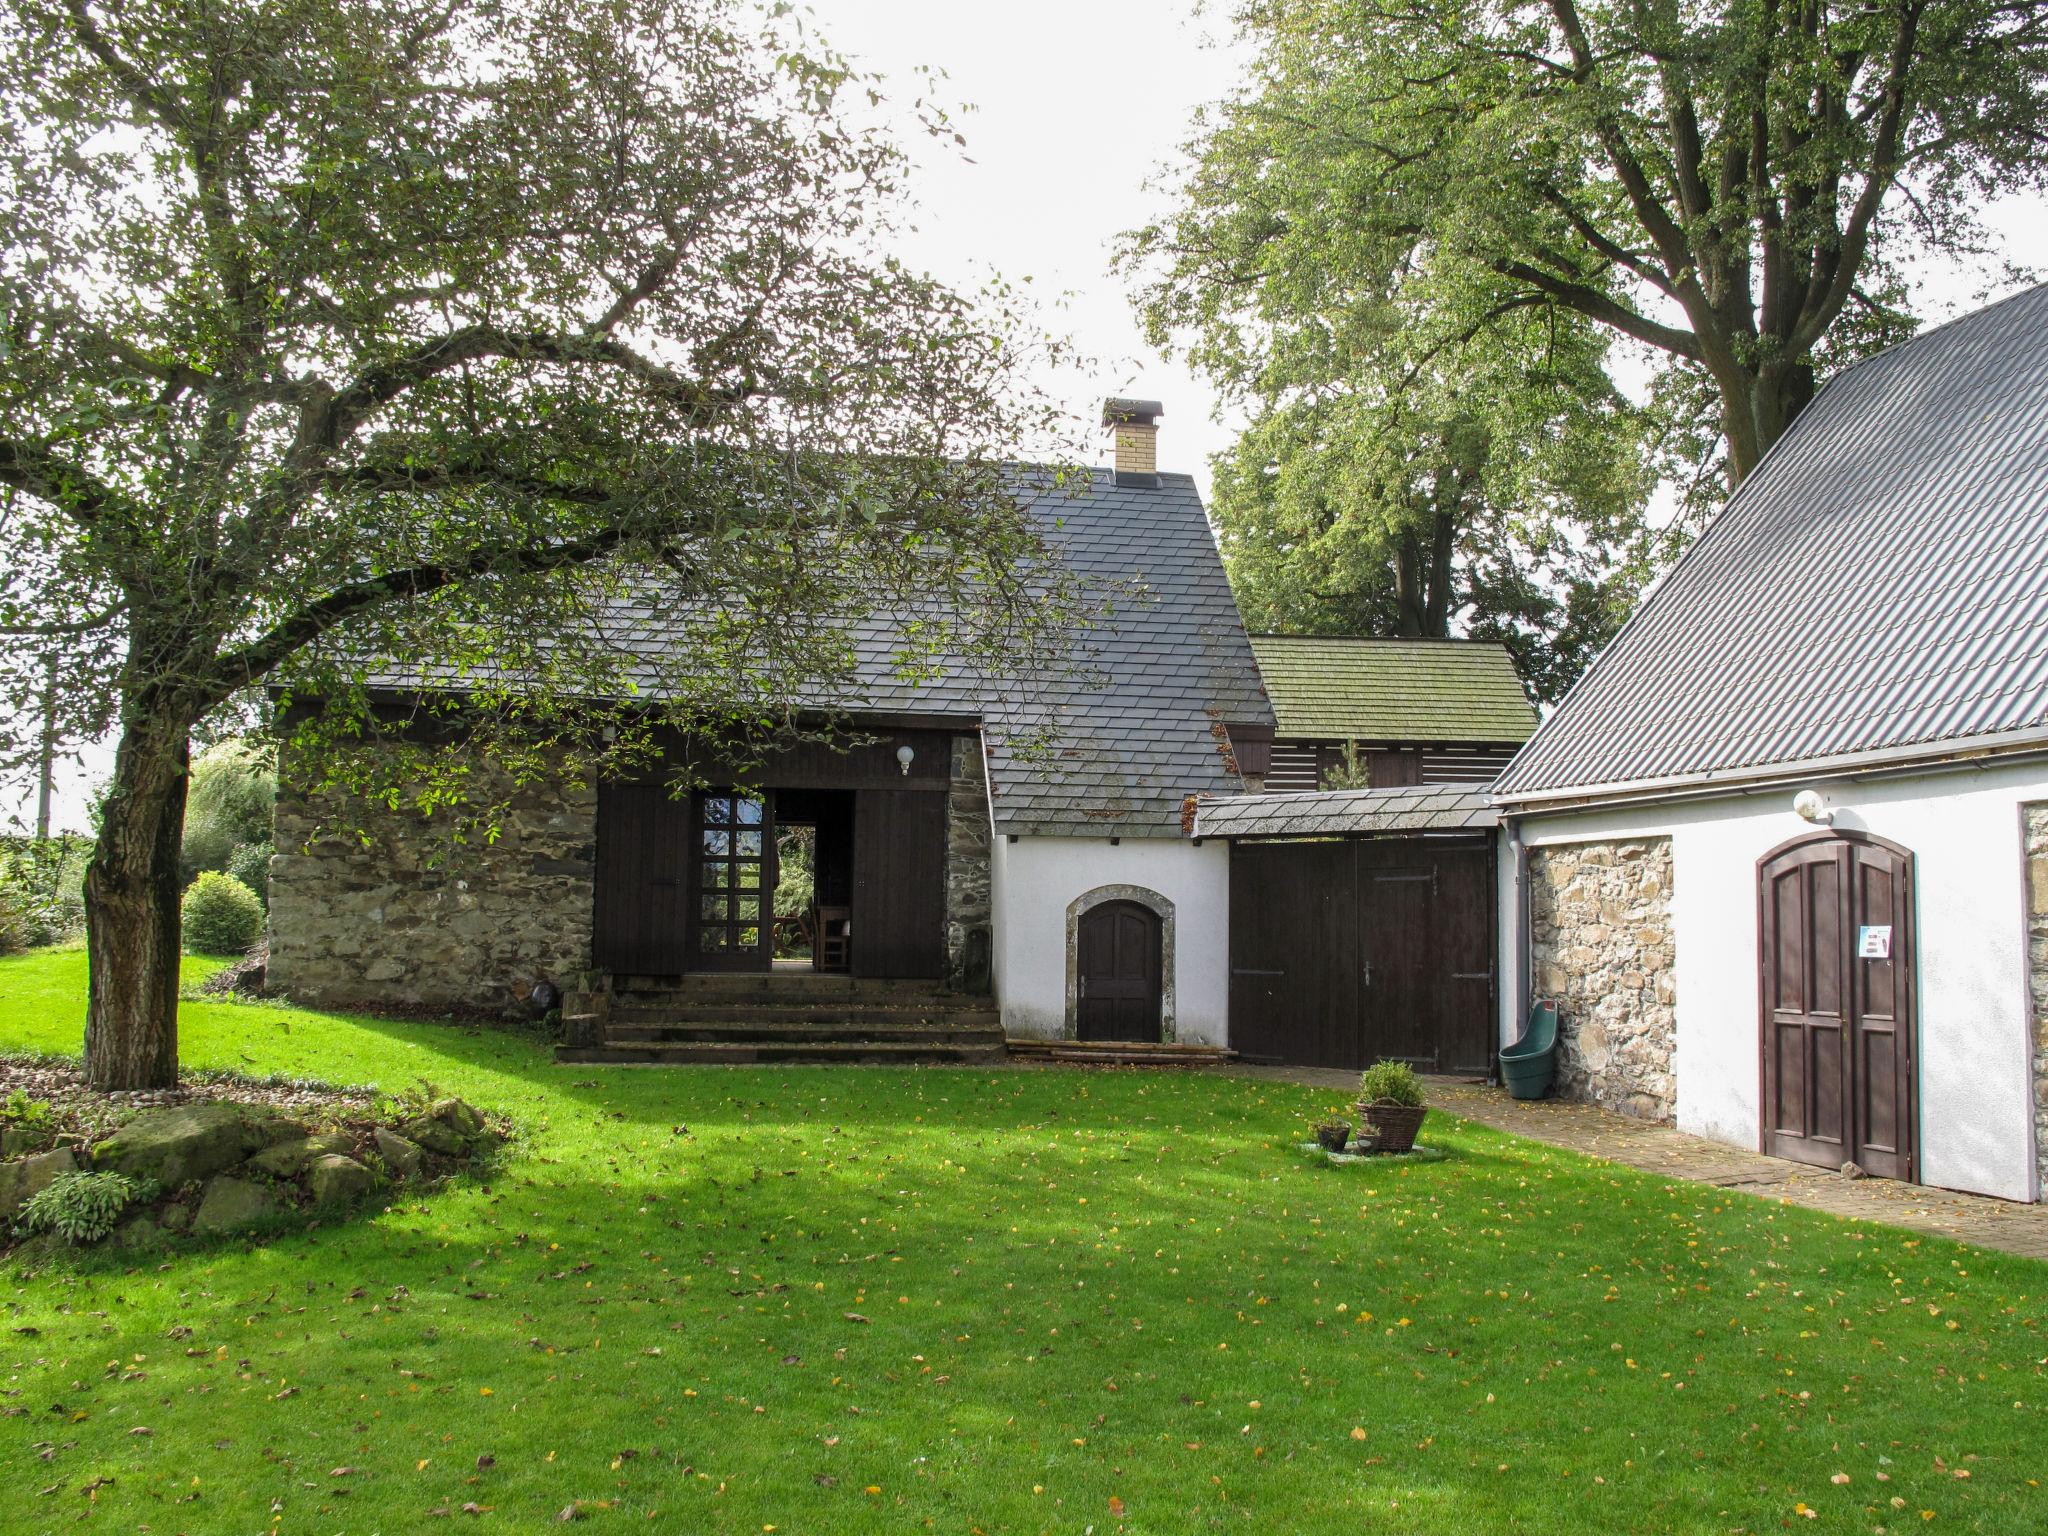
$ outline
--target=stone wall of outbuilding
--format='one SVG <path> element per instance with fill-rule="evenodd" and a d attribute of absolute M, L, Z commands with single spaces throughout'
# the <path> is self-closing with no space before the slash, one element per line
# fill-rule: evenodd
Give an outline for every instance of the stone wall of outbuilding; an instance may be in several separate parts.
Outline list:
<path fill-rule="evenodd" d="M 2028 967 L 2033 1055 L 2033 1105 L 2036 1157 L 2040 1191 L 2048 1198 L 2048 805 L 2030 804 L 2023 807 L 2026 868 L 2028 939 Z"/>
<path fill-rule="evenodd" d="M 959 990 L 983 993 L 991 991 L 992 901 L 992 820 L 981 736 L 960 735 L 953 738 L 948 796 L 945 905 L 947 984 Z"/>
<path fill-rule="evenodd" d="M 270 878 L 270 949 L 265 988 L 304 1003 L 326 1006 L 402 1004 L 467 1012 L 516 1008 L 543 978 L 566 990 L 589 965 L 594 888 L 596 800 L 595 790 L 550 781 L 514 791 L 495 842 L 457 848 L 412 810 L 395 811 L 358 799 L 336 818 L 294 784 L 288 763 L 281 767 Z M 508 788 L 479 763 L 473 795 L 483 803 Z M 337 831 L 337 827 L 361 828 L 361 838 Z"/>
<path fill-rule="evenodd" d="M 1668 1122 L 1675 1116 L 1675 937 L 1672 930 L 1672 850 L 1668 836 L 1543 846 L 1530 851 L 1531 973 L 1535 997 L 1557 1000 L 1560 1018 L 1557 1093 L 1640 1118 Z"/>

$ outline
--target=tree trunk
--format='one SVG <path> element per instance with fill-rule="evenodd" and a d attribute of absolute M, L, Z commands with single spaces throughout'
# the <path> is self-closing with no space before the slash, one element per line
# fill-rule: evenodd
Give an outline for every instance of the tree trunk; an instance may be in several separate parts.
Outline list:
<path fill-rule="evenodd" d="M 92 1085 L 102 1091 L 173 1087 L 176 1080 L 176 1020 L 180 954 L 180 856 L 188 783 L 189 744 L 186 727 L 147 720 L 124 731 L 85 884 L 89 990 L 85 1043 L 86 1072 Z"/>
<path fill-rule="evenodd" d="M 1815 370 L 1809 363 L 1768 368 L 1746 378 L 1744 390 L 1739 396 L 1723 390 L 1724 435 L 1728 446 L 1728 479 L 1731 492 L 1742 483 L 1817 393 Z"/>

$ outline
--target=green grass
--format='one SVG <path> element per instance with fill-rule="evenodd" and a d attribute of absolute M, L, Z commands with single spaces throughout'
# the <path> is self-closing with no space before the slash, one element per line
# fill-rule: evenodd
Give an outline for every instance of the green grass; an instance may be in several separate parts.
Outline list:
<path fill-rule="evenodd" d="M 212 1002 L 183 1010 L 187 1062 L 400 1086 L 421 1076 L 516 1117 L 525 1135 L 494 1185 L 453 1185 L 348 1226 L 123 1268 L 99 1256 L 0 1289 L 0 1448 L 7 1530 L 406 1532 L 471 1502 L 477 1529 L 532 1530 L 580 1499 L 594 1528 L 722 1532 L 1626 1532 L 2043 1530 L 2048 1267 L 1641 1175 L 1433 1116 L 1424 1138 L 1450 1155 L 1397 1168 L 1321 1165 L 1297 1150 L 1329 1095 L 1249 1079 L 1126 1072 L 555 1068 L 535 1042 L 478 1028 Z M 79 1036 L 83 956 L 49 953 L 0 962 L 0 1048 L 71 1049 Z"/>

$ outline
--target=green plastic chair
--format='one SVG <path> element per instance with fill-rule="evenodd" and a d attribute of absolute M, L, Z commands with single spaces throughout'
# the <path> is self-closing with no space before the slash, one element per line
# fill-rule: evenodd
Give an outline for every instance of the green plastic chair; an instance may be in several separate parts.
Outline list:
<path fill-rule="evenodd" d="M 1499 1061 L 1502 1077 L 1512 1097 L 1518 1100 L 1533 1100 L 1543 1098 L 1552 1088 L 1556 1062 L 1558 1015 L 1555 1001 L 1538 1001 L 1532 1007 L 1524 1033 L 1517 1041 L 1500 1052 Z"/>

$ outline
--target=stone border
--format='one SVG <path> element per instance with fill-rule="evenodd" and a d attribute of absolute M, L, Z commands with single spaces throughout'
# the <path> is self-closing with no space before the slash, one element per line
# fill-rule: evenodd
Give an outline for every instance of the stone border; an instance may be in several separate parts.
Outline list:
<path fill-rule="evenodd" d="M 1126 884 L 1109 884 L 1087 891 L 1070 903 L 1066 910 L 1065 941 L 1065 1004 L 1062 1039 L 1077 1039 L 1078 1015 L 1078 925 L 1081 917 L 1094 908 L 1115 901 L 1129 901 L 1149 909 L 1159 917 L 1161 929 L 1161 1012 L 1159 1040 L 1167 1045 L 1177 1042 L 1175 991 L 1175 907 L 1171 900 L 1149 888 Z"/>

